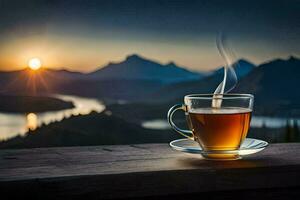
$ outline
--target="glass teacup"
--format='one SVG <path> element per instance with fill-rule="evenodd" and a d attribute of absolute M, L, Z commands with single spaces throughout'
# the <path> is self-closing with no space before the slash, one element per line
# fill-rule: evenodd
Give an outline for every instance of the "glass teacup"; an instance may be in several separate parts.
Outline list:
<path fill-rule="evenodd" d="M 254 99 L 253 95 L 247 94 L 225 94 L 221 95 L 207 94 L 192 94 L 184 97 L 184 104 L 178 104 L 173 106 L 168 113 L 168 121 L 173 129 L 184 136 L 199 143 L 203 151 L 202 155 L 206 158 L 211 159 L 239 159 L 238 150 L 246 136 L 249 128 Z M 182 130 L 175 125 L 172 119 L 173 115 L 177 110 L 181 110 L 185 111 L 189 130 Z M 216 107 L 212 106 L 214 105 L 219 105 Z"/>

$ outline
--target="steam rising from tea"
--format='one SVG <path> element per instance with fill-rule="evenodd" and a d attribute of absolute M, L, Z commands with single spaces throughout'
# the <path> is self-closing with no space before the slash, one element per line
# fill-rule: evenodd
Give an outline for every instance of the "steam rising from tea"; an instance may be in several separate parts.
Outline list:
<path fill-rule="evenodd" d="M 224 60 L 225 61 L 224 70 L 224 74 L 222 82 L 220 83 L 214 92 L 212 103 L 212 108 L 216 108 L 217 109 L 221 108 L 222 104 L 222 102 L 223 94 L 226 93 L 230 92 L 236 86 L 237 82 L 237 76 L 234 70 L 232 61 L 235 56 L 228 46 L 227 41 L 223 34 L 221 34 L 217 37 L 216 44 L 220 54 Z"/>

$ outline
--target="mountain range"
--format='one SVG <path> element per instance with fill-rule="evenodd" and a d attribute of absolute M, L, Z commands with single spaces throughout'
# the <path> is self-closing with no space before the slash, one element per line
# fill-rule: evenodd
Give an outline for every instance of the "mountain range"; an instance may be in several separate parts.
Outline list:
<path fill-rule="evenodd" d="M 65 70 L 42 69 L 34 73 L 28 69 L 10 72 L 0 72 L 0 82 L 2 86 L 0 89 L 1 92 L 29 94 L 39 93 L 56 92 L 65 93 L 103 98 L 113 100 L 113 99 L 130 100 L 138 100 L 137 96 L 143 97 L 146 94 L 155 93 L 163 87 L 174 84 L 191 81 L 197 82 L 214 74 L 218 77 L 222 77 L 222 68 L 212 72 L 193 72 L 178 66 L 173 61 L 165 65 L 134 54 L 126 57 L 126 59 L 118 63 L 111 63 L 93 72 L 87 74 Z M 238 76 L 243 76 L 251 70 L 254 65 L 242 59 L 240 67 L 236 69 Z"/>
<path fill-rule="evenodd" d="M 224 71 L 223 67 L 221 67 L 216 70 L 210 73 L 210 75 L 204 77 L 200 80 L 190 80 L 183 82 L 167 85 L 162 88 L 154 93 L 151 94 L 151 97 L 148 97 L 148 99 L 152 99 L 159 102 L 166 102 L 174 100 L 175 101 L 182 101 L 184 95 L 188 94 L 203 93 L 213 93 L 223 79 L 223 75 Z M 255 68 L 256 66 L 248 61 L 244 59 L 240 59 L 233 64 L 236 75 L 237 75 L 238 81 L 243 78 Z"/>
<path fill-rule="evenodd" d="M 110 63 L 102 68 L 93 72 L 87 74 L 62 70 L 43 69 L 34 73 L 28 69 L 10 72 L 0 72 L 0 93 L 24 94 L 57 93 L 71 94 L 98 98 L 106 102 L 111 103 L 121 100 L 132 102 L 163 103 L 169 103 L 182 102 L 183 95 L 194 93 L 212 93 L 218 85 L 223 80 L 223 68 L 221 67 L 211 72 L 193 72 L 178 66 L 174 63 L 170 63 L 165 65 L 146 59 L 135 54 L 127 57 L 124 61 L 117 63 Z M 300 65 L 300 60 L 294 56 L 286 60 L 278 59 L 256 66 L 250 62 L 244 59 L 240 59 L 233 65 L 238 78 L 238 83 L 233 92 L 251 93 L 255 95 L 255 102 L 257 113 L 267 113 L 271 115 L 277 115 L 284 113 L 287 115 L 300 115 L 299 95 L 297 88 L 299 83 Z"/>
<path fill-rule="evenodd" d="M 41 69 L 35 72 L 29 69 L 10 72 L 0 72 L 0 93 L 6 93 L 28 95 L 35 95 L 47 93 L 61 93 L 100 98 L 106 101 L 124 100 L 129 101 L 135 101 L 156 92 L 165 86 L 190 81 L 195 81 L 197 82 L 211 74 L 207 72 L 193 72 L 178 66 L 173 62 L 164 65 L 134 54 L 126 57 L 127 58 L 118 63 L 111 63 L 93 72 L 89 73 L 72 72 L 67 70 Z M 219 76 L 222 76 L 220 72 Z M 219 73 L 217 69 L 217 74 Z"/>
<path fill-rule="evenodd" d="M 165 65 L 146 59 L 135 54 L 126 57 L 124 61 L 117 63 L 111 63 L 93 72 L 89 73 L 72 72 L 67 70 L 41 69 L 38 71 L 34 72 L 29 69 L 9 72 L 0 72 L 0 82 L 1 84 L 0 93 L 23 94 L 21 95 L 28 94 L 32 95 L 44 93 L 63 93 L 95 97 L 111 101 L 116 100 L 138 100 L 137 96 L 142 96 L 146 93 L 151 93 L 162 87 L 163 85 L 190 80 L 199 80 L 204 76 L 204 73 L 192 72 L 176 65 L 176 64 L 172 62 Z"/>
<path fill-rule="evenodd" d="M 239 82 L 233 92 L 245 93 L 249 93 L 254 94 L 255 98 L 255 108 L 257 113 L 262 113 L 266 115 L 273 115 L 285 117 L 300 116 L 300 94 L 298 90 L 299 86 L 300 76 L 300 60 L 292 56 L 286 60 L 278 59 L 262 64 L 258 67 L 253 70 Z"/>
<path fill-rule="evenodd" d="M 245 76 L 254 69 L 255 65 L 252 63 L 244 59 L 240 59 L 231 65 L 233 66 L 233 67 L 238 79 L 239 79 Z M 213 75 L 217 75 L 223 77 L 224 70 L 224 66 L 222 66 L 212 72 Z"/>
<path fill-rule="evenodd" d="M 300 59 L 293 57 L 291 57 L 285 60 L 281 59 L 273 60 L 255 67 L 252 66 L 246 75 L 238 77 L 239 79 L 235 89 L 230 92 L 237 93 L 247 93 L 254 94 L 255 98 L 254 109 L 256 115 L 280 116 L 283 117 L 300 117 L 300 94 L 297 90 L 300 78 Z M 198 81 L 189 81 L 165 86 L 158 91 L 152 94 L 146 99 L 154 99 L 158 102 L 170 102 L 170 104 L 181 102 L 183 101 L 183 96 L 187 94 L 200 93 L 213 93 L 215 89 L 222 80 L 222 74 L 217 70 L 215 73 Z M 243 64 L 239 64 L 240 68 L 242 68 Z M 240 60 L 239 62 L 244 63 L 246 62 Z M 249 66 L 248 63 L 245 64 Z"/>
<path fill-rule="evenodd" d="M 111 63 L 87 75 L 88 78 L 104 80 L 138 80 L 136 79 L 144 80 L 151 80 L 160 81 L 166 83 L 179 82 L 187 80 L 197 80 L 201 79 L 204 75 L 204 73 L 196 72 L 192 72 L 182 67 L 177 66 L 173 61 L 165 65 L 146 59 L 135 54 L 129 56 L 123 61 L 119 63 Z"/>

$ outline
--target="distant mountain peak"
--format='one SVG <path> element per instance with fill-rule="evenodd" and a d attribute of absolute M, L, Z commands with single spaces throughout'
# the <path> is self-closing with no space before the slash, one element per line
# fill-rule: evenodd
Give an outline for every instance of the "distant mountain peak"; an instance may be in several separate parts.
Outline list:
<path fill-rule="evenodd" d="M 170 61 L 170 62 L 165 65 L 165 66 L 170 67 L 177 67 L 176 63 L 172 61 Z"/>
<path fill-rule="evenodd" d="M 183 81 L 186 80 L 192 80 L 199 79 L 204 75 L 200 73 L 196 73 L 188 70 L 183 67 L 178 66 L 173 62 L 171 62 L 166 65 L 162 64 L 159 62 L 145 58 L 137 54 L 131 54 L 126 57 L 126 59 L 121 62 L 111 65 L 107 65 L 98 70 L 94 72 L 90 73 L 90 77 L 94 79 L 99 79 L 106 80 L 110 79 L 119 80 L 154 80 L 166 83 Z"/>
<path fill-rule="evenodd" d="M 245 59 L 240 59 L 236 61 L 233 65 L 235 69 L 242 67 L 243 68 L 247 68 L 251 70 L 252 69 L 256 66 L 255 65 L 249 61 Z"/>
<path fill-rule="evenodd" d="M 289 61 L 293 61 L 300 60 L 298 58 L 292 55 L 288 58 Z"/>
<path fill-rule="evenodd" d="M 130 61 L 141 60 L 146 60 L 137 54 L 130 54 L 132 55 L 128 55 L 126 58 L 126 61 Z"/>
<path fill-rule="evenodd" d="M 242 58 L 233 63 L 232 65 L 236 74 L 238 78 L 240 78 L 247 75 L 247 74 L 255 68 L 255 65 L 247 60 Z M 224 67 L 221 67 L 219 68 L 212 73 L 214 73 L 218 75 L 223 75 L 224 71 Z"/>
<path fill-rule="evenodd" d="M 237 63 L 242 64 L 240 63 L 245 64 L 249 64 L 253 65 L 251 62 L 246 59 L 242 58 L 238 60 L 234 63 Z"/>

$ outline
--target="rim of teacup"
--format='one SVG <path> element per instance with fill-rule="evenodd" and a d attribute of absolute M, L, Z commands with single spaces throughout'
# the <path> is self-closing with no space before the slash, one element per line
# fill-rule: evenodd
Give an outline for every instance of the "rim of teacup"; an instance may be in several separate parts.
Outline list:
<path fill-rule="evenodd" d="M 184 99 L 204 99 L 208 100 L 213 99 L 236 99 L 247 98 L 254 99 L 254 95 L 250 94 L 235 93 L 225 94 L 212 94 L 206 93 L 208 94 L 192 94 L 186 95 L 185 94 Z"/>

